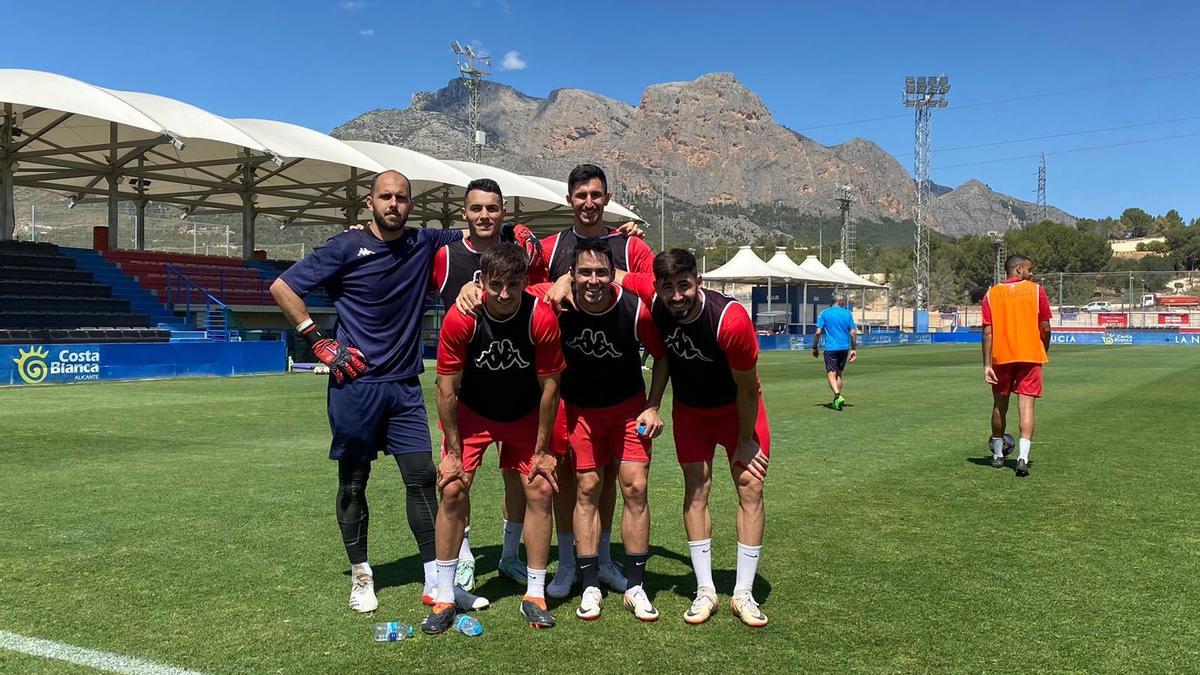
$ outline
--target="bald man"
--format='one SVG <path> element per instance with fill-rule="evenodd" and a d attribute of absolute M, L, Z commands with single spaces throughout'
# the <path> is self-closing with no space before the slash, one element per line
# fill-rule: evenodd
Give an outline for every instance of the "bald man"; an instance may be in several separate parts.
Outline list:
<path fill-rule="evenodd" d="M 317 358 L 330 368 L 327 405 L 333 441 L 328 456 L 339 464 L 336 515 L 351 568 L 351 610 L 371 613 L 378 605 L 367 555 L 368 511 L 365 494 L 372 463 L 380 450 L 396 459 L 407 491 L 407 517 L 425 566 L 425 595 L 431 594 L 436 582 L 434 528 L 437 510 L 436 473 L 427 418 L 418 376 L 423 372 L 420 331 L 425 295 L 436 250 L 461 238 L 461 230 L 426 229 L 406 226 L 412 206 L 410 181 L 400 172 L 388 171 L 377 175 L 366 203 L 372 212 L 372 221 L 367 228 L 348 230 L 336 235 L 284 272 L 271 286 L 271 293 L 286 317 L 307 340 Z M 320 287 L 325 289 L 337 313 L 336 331 L 326 332 L 311 319 L 303 298 Z M 462 609 L 474 609 L 487 602 L 461 591 L 456 598 Z"/>

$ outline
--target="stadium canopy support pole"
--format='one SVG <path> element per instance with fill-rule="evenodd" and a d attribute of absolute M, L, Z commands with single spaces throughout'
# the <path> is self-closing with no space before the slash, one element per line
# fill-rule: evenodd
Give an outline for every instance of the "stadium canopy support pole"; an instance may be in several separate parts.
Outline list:
<path fill-rule="evenodd" d="M 860 308 L 861 322 L 865 327 L 866 321 L 866 313 L 865 294 L 866 288 L 864 287 L 860 289 Z"/>
<path fill-rule="evenodd" d="M 801 309 L 802 319 L 802 336 L 807 334 L 808 306 L 808 282 L 806 281 L 803 288 L 803 296 Z"/>
<path fill-rule="evenodd" d="M 119 206 L 118 183 L 119 177 L 117 173 L 119 132 L 117 123 L 110 123 L 110 142 L 112 146 L 110 150 L 110 172 L 107 177 L 108 184 L 107 205 L 107 218 L 109 249 L 115 250 L 120 248 L 118 227 L 119 223 Z"/>
<path fill-rule="evenodd" d="M 135 249 L 140 251 L 145 249 L 145 220 L 146 208 L 148 201 L 145 199 L 136 200 Z"/>
<path fill-rule="evenodd" d="M 770 319 L 772 294 L 772 279 L 769 275 L 767 278 L 767 308 L 768 320 Z"/>
<path fill-rule="evenodd" d="M 255 219 L 253 183 L 254 179 L 254 167 L 251 162 L 247 161 L 242 164 L 242 190 L 241 194 L 242 202 L 242 247 L 243 259 L 250 260 L 253 256 L 255 245 Z"/>
<path fill-rule="evenodd" d="M 347 187 L 346 193 L 348 204 L 345 211 L 347 227 L 357 224 L 359 209 L 359 203 L 357 187 L 358 170 L 352 167 L 350 170 L 350 181 Z"/>
<path fill-rule="evenodd" d="M 12 103 L 4 103 L 3 117 L 0 121 L 0 240 L 8 240 L 13 238 L 15 227 L 15 206 L 13 164 L 9 154 L 12 143 Z"/>

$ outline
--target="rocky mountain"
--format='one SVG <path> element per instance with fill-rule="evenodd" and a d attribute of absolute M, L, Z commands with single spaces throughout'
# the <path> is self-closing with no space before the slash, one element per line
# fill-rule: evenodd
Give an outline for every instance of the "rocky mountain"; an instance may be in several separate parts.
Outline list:
<path fill-rule="evenodd" d="M 695 241 L 710 242 L 721 235 L 749 239 L 793 233 L 805 218 L 818 222 L 835 217 L 838 185 L 849 185 L 857 195 L 851 216 L 863 223 L 898 223 L 913 218 L 915 205 L 914 181 L 906 168 L 875 144 L 859 137 L 830 148 L 776 123 L 760 98 L 729 73 L 712 73 L 691 81 L 648 86 L 636 107 L 579 89 L 559 89 L 543 99 L 528 96 L 510 87 L 485 80 L 481 86 L 480 120 L 489 137 L 482 161 L 516 172 L 561 177 L 581 161 L 594 161 L 605 168 L 620 201 L 654 203 L 663 184 L 677 225 Z M 457 78 L 440 90 L 415 94 L 408 109 L 373 110 L 333 130 L 333 136 L 401 145 L 439 157 L 454 158 L 468 156 L 467 89 Z M 998 193 L 974 179 L 955 189 L 935 187 L 929 222 L 940 232 L 949 236 L 1007 230 L 1015 223 L 1027 222 L 1037 214 L 1035 205 Z M 763 205 L 793 214 L 793 221 L 764 222 Z M 1073 224 L 1074 218 L 1053 208 L 1050 216 Z M 643 210 L 643 216 L 654 223 L 656 214 Z"/>

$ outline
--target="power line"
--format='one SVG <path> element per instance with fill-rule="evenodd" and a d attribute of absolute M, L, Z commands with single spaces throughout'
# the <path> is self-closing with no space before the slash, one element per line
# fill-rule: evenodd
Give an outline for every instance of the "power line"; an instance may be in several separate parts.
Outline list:
<path fill-rule="evenodd" d="M 1093 85 L 1046 93 L 1000 99 L 956 106 L 953 110 L 971 109 L 981 107 L 1070 94 L 1144 83 L 1175 78 L 1200 76 L 1200 70 L 1180 73 L 1155 76 L 1144 78 Z M 806 131 L 895 119 L 908 118 L 906 114 L 897 114 L 817 125 L 798 128 L 794 131 Z"/>
<path fill-rule="evenodd" d="M 1120 147 L 1187 138 L 1200 137 L 1200 132 L 1183 134 L 1131 141 L 1069 149 L 1045 153 L 1047 155 L 1060 155 Z M 955 164 L 935 167 L 940 170 L 1005 162 L 1039 158 L 1041 154 L 1032 154 L 1012 157 Z"/>
<path fill-rule="evenodd" d="M 1035 141 L 1098 133 L 1121 130 L 1200 119 L 1200 115 L 1148 122 L 1130 124 L 1110 127 L 1060 133 L 968 145 L 954 146 L 938 149 L 938 154 L 950 151 L 981 148 Z M 912 152 L 894 154 L 895 157 L 912 156 Z"/>

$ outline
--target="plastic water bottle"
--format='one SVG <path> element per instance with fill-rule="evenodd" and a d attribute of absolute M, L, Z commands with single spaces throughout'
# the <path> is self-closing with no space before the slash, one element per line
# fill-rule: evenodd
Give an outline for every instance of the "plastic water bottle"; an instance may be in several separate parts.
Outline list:
<path fill-rule="evenodd" d="M 408 638 L 412 636 L 414 631 L 412 626 L 401 622 L 394 622 L 388 622 L 375 624 L 375 640 L 380 642 L 395 641 L 400 641 Z"/>
<path fill-rule="evenodd" d="M 637 429 L 637 435 L 644 436 L 647 428 L 645 422 L 639 422 Z"/>
<path fill-rule="evenodd" d="M 482 624 L 473 617 L 467 614 L 459 614 L 454 621 L 454 629 L 466 636 L 473 637 L 481 635 L 484 631 Z"/>

